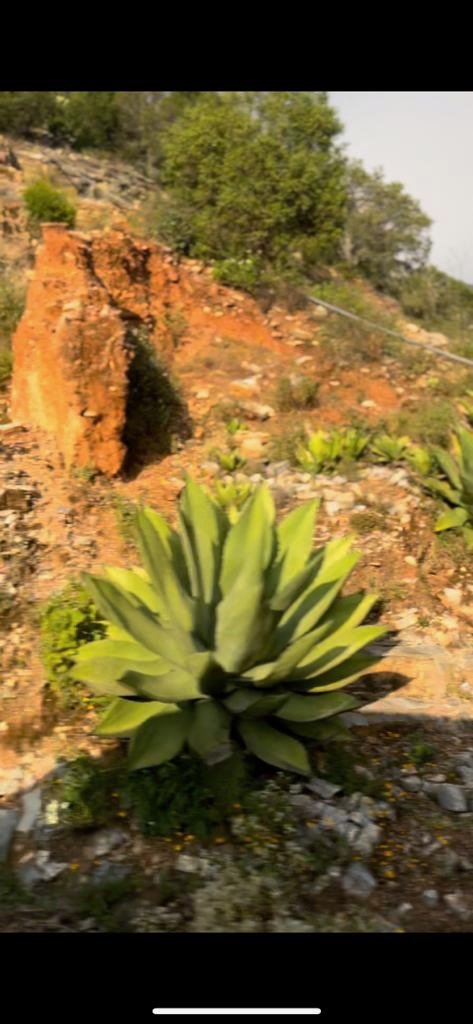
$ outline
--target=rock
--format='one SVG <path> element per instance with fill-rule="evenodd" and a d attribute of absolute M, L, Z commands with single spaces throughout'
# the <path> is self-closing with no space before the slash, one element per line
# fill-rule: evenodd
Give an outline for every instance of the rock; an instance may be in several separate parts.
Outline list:
<path fill-rule="evenodd" d="M 243 436 L 239 444 L 239 450 L 242 456 L 249 459 L 259 459 L 264 455 L 266 446 L 268 441 L 268 435 L 263 433 L 247 432 Z"/>
<path fill-rule="evenodd" d="M 452 893 L 444 895 L 444 901 L 450 910 L 458 917 L 465 922 L 470 919 L 472 915 L 471 911 L 464 901 L 464 897 L 459 893 Z"/>
<path fill-rule="evenodd" d="M 37 787 L 24 794 L 23 799 L 23 808 L 21 817 L 15 831 L 22 833 L 29 833 L 34 828 L 41 811 L 41 788 Z"/>
<path fill-rule="evenodd" d="M 0 864 L 7 860 L 11 839 L 18 821 L 19 815 L 18 810 L 0 808 Z"/>
<path fill-rule="evenodd" d="M 29 888 L 39 881 L 49 881 L 54 879 L 68 867 L 67 863 L 54 862 L 50 860 L 50 852 L 47 850 L 38 850 L 34 859 L 32 854 L 27 854 L 27 859 L 20 862 L 20 867 L 18 871 L 18 876 L 21 882 L 24 886 Z"/>
<path fill-rule="evenodd" d="M 402 902 L 396 910 L 396 916 L 403 917 L 410 913 L 413 909 L 413 905 L 407 902 Z"/>
<path fill-rule="evenodd" d="M 86 847 L 86 851 L 89 856 L 96 857 L 100 857 L 105 856 L 118 846 L 122 844 L 126 837 L 122 831 L 117 829 L 105 829 L 98 832 L 93 838 L 91 843 Z"/>
<path fill-rule="evenodd" d="M 8 486 L 0 492 L 0 508 L 8 510 L 21 511 L 28 511 L 32 507 L 33 499 L 38 496 L 37 492 L 33 489 L 29 487 L 17 486 Z"/>
<path fill-rule="evenodd" d="M 463 594 L 461 588 L 445 588 L 443 591 L 445 602 L 448 606 L 454 608 L 458 608 L 461 606 L 463 599 Z"/>
<path fill-rule="evenodd" d="M 321 809 L 324 805 L 305 794 L 291 794 L 289 797 L 289 802 L 299 817 L 311 820 L 318 816 Z"/>
<path fill-rule="evenodd" d="M 422 781 L 416 776 L 407 776 L 401 779 L 401 786 L 408 792 L 419 792 L 422 788 Z"/>
<path fill-rule="evenodd" d="M 464 784 L 469 786 L 473 785 L 473 768 L 468 765 L 458 765 L 457 772 Z"/>
<path fill-rule="evenodd" d="M 437 906 L 439 899 L 439 895 L 436 889 L 428 889 L 423 891 L 422 896 L 423 901 L 425 905 L 431 908 Z"/>
<path fill-rule="evenodd" d="M 26 429 L 19 423 L 13 422 L 6 423 L 0 424 L 0 436 L 4 436 L 16 432 L 22 432 Z"/>
<path fill-rule="evenodd" d="M 436 786 L 436 798 L 440 806 L 446 810 L 458 813 L 462 813 L 468 810 L 467 800 L 464 790 L 459 786 L 446 783 Z"/>
<path fill-rule="evenodd" d="M 355 849 L 364 855 L 369 857 L 375 847 L 380 841 L 382 835 L 382 831 L 380 827 L 373 823 L 371 823 L 361 829 L 361 830 L 353 845 Z"/>
<path fill-rule="evenodd" d="M 460 857 L 454 850 L 447 848 L 442 848 L 440 852 L 436 855 L 435 861 L 438 866 L 440 873 L 442 877 L 450 877 L 460 868 Z"/>
<path fill-rule="evenodd" d="M 355 897 L 364 899 L 368 897 L 377 885 L 377 881 L 369 870 L 361 864 L 354 861 L 343 875 L 341 880 L 343 889 L 347 894 Z"/>
<path fill-rule="evenodd" d="M 242 402 L 241 405 L 242 410 L 249 419 L 255 419 L 263 421 L 273 417 L 275 414 L 274 408 L 267 404 L 264 404 L 252 401 Z"/>
<path fill-rule="evenodd" d="M 312 777 L 306 784 L 307 789 L 324 799 L 331 799 L 336 793 L 340 792 L 342 787 L 338 786 L 318 777 Z"/>

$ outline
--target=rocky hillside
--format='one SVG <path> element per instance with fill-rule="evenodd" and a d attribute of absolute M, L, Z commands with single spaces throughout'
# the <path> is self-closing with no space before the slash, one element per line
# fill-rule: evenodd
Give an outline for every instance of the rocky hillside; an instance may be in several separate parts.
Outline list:
<path fill-rule="evenodd" d="M 297 445 L 313 431 L 354 426 L 371 434 L 385 429 L 423 444 L 445 444 L 471 382 L 466 372 L 386 341 L 373 331 L 363 336 L 340 330 L 337 319 L 313 308 L 294 313 L 280 305 L 265 312 L 248 296 L 216 284 L 209 269 L 195 261 L 178 261 L 157 242 L 135 238 L 123 222 L 123 202 L 140 203 L 148 185 L 129 168 L 23 145 L 14 148 L 21 170 L 2 156 L 2 260 L 20 270 L 30 266 L 26 310 L 14 338 L 14 375 L 0 429 L 0 660 L 0 859 L 7 860 L 2 927 L 55 930 L 309 930 L 470 930 L 473 910 L 473 869 L 469 854 L 473 799 L 473 579 L 470 556 L 456 534 L 443 541 L 432 531 L 438 509 L 419 477 L 401 460 L 378 462 L 363 456 L 313 474 L 296 461 Z M 46 603 L 57 594 L 59 606 L 79 614 L 66 589 L 82 572 L 135 562 L 129 527 L 136 505 L 147 501 L 175 522 L 176 502 L 187 472 L 210 488 L 268 482 L 281 512 L 314 495 L 322 499 L 317 541 L 355 531 L 362 555 L 352 586 L 374 589 L 381 595 L 376 615 L 390 628 L 382 664 L 354 688 L 367 705 L 351 719 L 353 745 L 350 752 L 318 751 L 315 777 L 304 787 L 282 777 L 265 779 L 257 807 L 236 810 L 229 827 L 212 825 L 208 838 L 198 838 L 187 818 L 154 835 L 155 811 L 137 821 L 119 786 L 102 794 L 103 765 L 117 755 L 117 745 L 92 736 L 98 709 L 82 694 L 68 705 L 67 674 L 54 691 L 40 651 L 39 622 Z M 22 224 L 21 192 L 24 179 L 48 163 L 78 193 L 80 218 L 94 210 L 118 218 L 101 231 L 79 220 L 80 231 L 48 226 L 35 247 Z M 90 911 L 90 887 L 114 885 L 121 913 L 96 899 Z M 380 311 L 396 317 L 399 311 L 365 290 Z M 80 789 L 81 772 L 92 770 L 92 788 Z"/>

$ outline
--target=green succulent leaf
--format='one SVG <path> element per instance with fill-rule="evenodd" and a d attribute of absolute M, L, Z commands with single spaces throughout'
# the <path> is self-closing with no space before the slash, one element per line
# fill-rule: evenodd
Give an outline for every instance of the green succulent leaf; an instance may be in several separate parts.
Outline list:
<path fill-rule="evenodd" d="M 95 731 L 101 736 L 130 737 L 147 719 L 160 714 L 165 714 L 177 709 L 177 705 L 148 700 L 141 701 L 122 699 L 117 699 L 110 705 Z"/>
<path fill-rule="evenodd" d="M 275 716 L 291 722 L 308 722 L 328 718 L 346 711 L 352 710 L 360 706 L 360 702 L 346 693 L 333 693 L 319 696 L 294 694 L 289 697 L 278 711 L 274 712 Z"/>
<path fill-rule="evenodd" d="M 129 749 L 128 766 L 130 770 L 134 770 L 159 765 L 173 758 L 180 753 L 186 743 L 192 720 L 191 710 L 176 708 L 169 704 L 167 710 L 150 718 L 141 725 L 133 735 Z"/>
<path fill-rule="evenodd" d="M 316 741 L 323 742 L 334 739 L 338 741 L 347 742 L 352 741 L 352 736 L 349 729 L 341 722 L 331 720 L 327 722 L 290 723 L 291 731 L 298 736 Z"/>
<path fill-rule="evenodd" d="M 224 543 L 220 580 L 221 593 L 226 596 L 234 586 L 239 576 L 244 574 L 245 578 L 260 581 L 272 558 L 275 544 L 274 519 L 275 515 L 274 502 L 267 487 L 263 484 L 250 498 L 237 522 L 230 527 Z M 241 557 L 244 551 L 246 557 Z"/>
<path fill-rule="evenodd" d="M 466 509 L 462 507 L 457 507 L 455 508 L 449 509 L 442 513 L 436 522 L 434 528 L 435 532 L 442 532 L 446 530 L 463 526 L 467 521 L 469 517 Z"/>
<path fill-rule="evenodd" d="M 248 750 L 260 759 L 276 767 L 305 775 L 310 775 L 310 765 L 307 753 L 303 745 L 288 735 L 259 720 L 240 720 L 238 727 L 239 731 Z"/>
<path fill-rule="evenodd" d="M 144 564 L 150 577 L 159 600 L 159 612 L 162 618 L 176 626 L 184 632 L 190 632 L 196 627 L 196 607 L 195 602 L 187 592 L 181 582 L 169 554 L 170 542 L 169 538 L 163 538 L 150 520 L 149 514 L 144 511 L 137 514 L 136 523 L 137 537 Z"/>
<path fill-rule="evenodd" d="M 232 749 L 230 738 L 230 729 L 231 717 L 227 710 L 215 701 L 199 701 L 194 705 L 192 721 L 188 736 L 189 747 L 196 752 L 208 765 L 216 764 L 230 756 Z"/>

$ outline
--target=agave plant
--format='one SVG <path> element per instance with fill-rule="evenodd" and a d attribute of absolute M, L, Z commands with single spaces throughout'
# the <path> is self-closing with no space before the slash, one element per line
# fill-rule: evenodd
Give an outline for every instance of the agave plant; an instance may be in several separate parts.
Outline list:
<path fill-rule="evenodd" d="M 235 482 L 227 483 L 217 480 L 211 495 L 220 508 L 225 509 L 231 523 L 236 522 L 241 510 L 251 494 L 253 489 L 251 483 Z"/>
<path fill-rule="evenodd" d="M 188 481 L 181 495 L 178 512 L 179 532 L 173 530 L 158 513 L 147 507 L 137 516 L 137 538 L 145 569 L 107 569 L 105 577 L 86 575 L 84 582 L 99 611 L 109 625 L 106 638 L 81 647 L 73 674 L 97 693 L 115 697 L 99 726 L 100 735 L 130 738 L 129 767 L 133 770 L 159 764 L 176 756 L 186 747 L 211 765 L 228 758 L 238 745 L 273 766 L 307 775 L 311 769 L 303 740 L 325 738 L 337 733 L 336 715 L 359 705 L 343 688 L 378 660 L 365 648 L 384 633 L 384 627 L 361 624 L 377 598 L 373 595 L 341 596 L 342 587 L 361 555 L 351 550 L 352 537 L 333 540 L 313 551 L 313 532 L 318 503 L 314 500 L 292 511 L 277 526 L 273 501 L 266 485 L 257 487 L 234 525 L 196 482 Z"/>
<path fill-rule="evenodd" d="M 423 477 L 427 476 L 432 472 L 434 465 L 434 460 L 430 451 L 426 448 L 420 445 L 410 444 L 405 449 L 402 457 L 406 460 L 411 467 Z"/>
<path fill-rule="evenodd" d="M 331 467 L 343 459 L 353 460 L 359 458 L 368 445 L 368 435 L 354 428 L 347 429 L 328 433 L 322 430 L 317 431 L 308 438 L 307 445 L 300 444 L 296 450 L 296 458 L 299 464 L 307 471 L 317 473 L 323 468 Z"/>
<path fill-rule="evenodd" d="M 447 480 L 439 480 L 434 477 L 428 477 L 423 484 L 430 492 L 441 497 L 450 507 L 440 516 L 435 525 L 435 533 L 454 528 L 460 528 L 469 549 L 473 547 L 473 433 L 463 428 L 458 428 L 452 440 L 452 454 L 440 448 L 433 449 L 433 455 Z"/>
<path fill-rule="evenodd" d="M 372 453 L 378 461 L 383 462 L 399 461 L 404 457 L 411 444 L 410 438 L 406 436 L 400 437 L 396 437 L 386 433 L 376 435 L 370 444 L 370 449 Z"/>
<path fill-rule="evenodd" d="M 242 468 L 246 464 L 246 459 L 240 455 L 237 451 L 233 450 L 224 452 L 218 449 L 214 449 L 212 454 L 219 464 L 220 468 L 230 473 Z"/>

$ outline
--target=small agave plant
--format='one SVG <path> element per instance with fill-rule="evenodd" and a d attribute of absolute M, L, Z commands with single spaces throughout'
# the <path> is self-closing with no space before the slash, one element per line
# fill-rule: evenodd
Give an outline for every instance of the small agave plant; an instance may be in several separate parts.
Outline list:
<path fill-rule="evenodd" d="M 252 484 L 240 482 L 224 483 L 223 481 L 217 480 L 213 491 L 210 496 L 215 500 L 219 507 L 225 510 L 231 523 L 236 522 L 241 510 L 251 494 L 253 489 Z"/>
<path fill-rule="evenodd" d="M 399 461 L 405 457 L 410 445 L 410 438 L 406 436 L 400 437 L 396 437 L 384 432 L 384 434 L 376 435 L 370 445 L 371 452 L 379 462 L 387 463 L 393 461 Z"/>
<path fill-rule="evenodd" d="M 307 471 L 316 473 L 325 467 L 331 467 L 343 459 L 354 460 L 360 457 L 366 448 L 369 439 L 367 434 L 354 428 L 347 429 L 328 433 L 322 430 L 317 431 L 309 437 L 306 445 L 300 444 L 296 451 L 296 458 L 299 464 Z"/>
<path fill-rule="evenodd" d="M 99 727 L 100 735 L 129 738 L 129 767 L 136 770 L 166 762 L 187 747 L 210 765 L 227 759 L 239 746 L 273 766 L 303 774 L 311 772 L 304 741 L 328 738 L 344 728 L 334 718 L 359 704 L 342 689 L 378 660 L 365 648 L 385 632 L 381 626 L 361 624 L 377 598 L 373 595 L 340 596 L 342 588 L 361 555 L 351 550 L 352 537 L 330 540 L 325 546 L 313 549 L 313 531 L 318 504 L 314 500 L 291 512 L 277 526 L 273 501 L 266 485 L 257 487 L 234 524 L 200 486 L 189 480 L 180 496 L 178 533 L 150 507 L 138 512 L 136 531 L 145 569 L 107 568 L 105 577 L 86 576 L 85 585 L 108 625 L 108 635 L 81 648 L 72 674 L 97 693 L 114 698 Z"/>
<path fill-rule="evenodd" d="M 435 533 L 454 528 L 460 528 L 468 548 L 473 550 L 473 432 L 459 427 L 452 441 L 452 454 L 440 448 L 433 449 L 433 456 L 447 480 L 439 480 L 434 477 L 427 478 L 423 485 L 432 493 L 441 497 L 451 507 L 441 514 L 435 525 Z"/>

